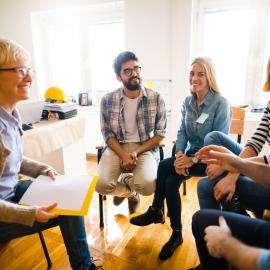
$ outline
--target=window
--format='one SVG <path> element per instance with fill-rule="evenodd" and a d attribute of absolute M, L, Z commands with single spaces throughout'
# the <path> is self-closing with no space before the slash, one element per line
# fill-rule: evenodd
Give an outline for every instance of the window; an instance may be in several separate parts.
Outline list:
<path fill-rule="evenodd" d="M 78 99 L 78 93 L 88 92 L 94 104 L 98 104 L 101 97 L 107 92 L 113 90 L 118 86 L 112 66 L 113 60 L 120 51 L 124 50 L 123 24 L 123 2 L 94 5 L 88 7 L 84 7 L 46 12 L 40 12 L 32 14 L 32 24 L 34 41 L 35 61 L 35 65 L 37 72 L 37 79 L 39 90 L 39 96 L 43 97 L 44 93 L 49 86 L 57 86 L 62 88 L 67 96 L 72 96 Z"/>
<path fill-rule="evenodd" d="M 89 37 L 94 37 L 89 42 L 89 48 L 91 63 L 91 79 L 92 77 L 91 87 L 94 91 L 93 90 L 94 99 L 98 102 L 104 94 L 110 90 L 114 90 L 120 86 L 112 67 L 114 58 L 123 50 L 123 32 L 121 23 L 112 23 L 110 24 L 103 24 L 91 26 L 89 29 Z"/>
<path fill-rule="evenodd" d="M 53 28 L 48 31 L 48 42 L 49 48 L 48 52 L 49 58 L 49 65 L 50 67 L 49 72 L 51 76 L 51 85 L 60 86 L 65 92 L 69 96 L 74 94 L 81 89 L 83 89 L 83 83 L 81 73 L 80 47 L 79 40 L 79 34 L 75 27 L 66 27 L 64 28 Z M 74 38 L 69 38 L 72 36 Z"/>
<path fill-rule="evenodd" d="M 203 0 L 194 0 L 193 19 L 193 38 L 191 52 L 192 57 L 201 56 L 208 56 L 212 58 L 216 66 L 217 78 L 222 94 L 230 100 L 232 104 L 237 105 L 249 104 L 253 106 L 261 106 L 266 104 L 265 96 L 262 92 L 261 87 L 263 82 L 266 65 L 270 52 L 269 45 L 270 47 L 270 14 L 269 12 L 270 2 L 261 0 L 255 1 L 229 0 L 225 1 Z"/>

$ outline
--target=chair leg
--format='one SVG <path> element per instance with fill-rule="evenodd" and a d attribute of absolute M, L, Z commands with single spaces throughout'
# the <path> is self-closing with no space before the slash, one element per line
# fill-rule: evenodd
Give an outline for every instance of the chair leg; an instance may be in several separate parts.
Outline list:
<path fill-rule="evenodd" d="M 52 266 L 52 263 L 49 255 L 45 241 L 45 240 L 41 231 L 37 233 L 39 234 L 39 236 L 42 246 L 46 259 L 48 267 L 49 270 Z"/>
<path fill-rule="evenodd" d="M 186 195 L 187 194 L 186 189 L 186 181 L 184 181 L 183 184 L 183 195 Z"/>
<path fill-rule="evenodd" d="M 100 193 L 99 196 L 99 205 L 100 219 L 100 228 L 104 227 L 104 223 L 103 210 L 103 197 Z"/>

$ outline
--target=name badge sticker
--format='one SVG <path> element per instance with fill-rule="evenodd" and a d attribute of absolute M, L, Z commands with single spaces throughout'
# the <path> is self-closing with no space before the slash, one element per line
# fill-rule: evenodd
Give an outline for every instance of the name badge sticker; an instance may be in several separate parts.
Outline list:
<path fill-rule="evenodd" d="M 198 123 L 203 124 L 209 116 L 209 114 L 203 113 L 202 113 L 196 121 L 196 123 Z"/>

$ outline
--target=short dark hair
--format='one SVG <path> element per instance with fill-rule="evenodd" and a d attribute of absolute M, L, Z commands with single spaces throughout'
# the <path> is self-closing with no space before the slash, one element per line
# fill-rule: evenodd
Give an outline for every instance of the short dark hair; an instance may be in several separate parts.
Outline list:
<path fill-rule="evenodd" d="M 128 51 L 123 51 L 125 52 L 121 52 L 115 59 L 113 65 L 114 70 L 117 75 L 120 75 L 121 70 L 121 66 L 122 64 L 127 62 L 131 60 L 136 61 L 138 61 L 138 59 L 136 55 L 132 52 Z"/>

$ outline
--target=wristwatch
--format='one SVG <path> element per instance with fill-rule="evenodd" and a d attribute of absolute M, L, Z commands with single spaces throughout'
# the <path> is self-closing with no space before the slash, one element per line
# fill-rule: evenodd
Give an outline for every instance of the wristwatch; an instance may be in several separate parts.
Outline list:
<path fill-rule="evenodd" d="M 201 160 L 196 157 L 197 156 L 192 156 L 191 159 L 191 161 L 195 164 L 199 163 Z"/>

